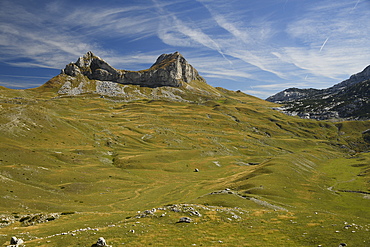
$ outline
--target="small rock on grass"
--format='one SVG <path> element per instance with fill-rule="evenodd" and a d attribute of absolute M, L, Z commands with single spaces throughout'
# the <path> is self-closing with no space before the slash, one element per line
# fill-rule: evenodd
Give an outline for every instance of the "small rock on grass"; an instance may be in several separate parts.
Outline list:
<path fill-rule="evenodd" d="M 105 247 L 103 246 L 107 247 L 111 247 L 111 246 L 106 244 L 106 240 L 102 237 L 99 237 L 98 242 L 97 240 L 96 244 L 94 244 L 90 247 Z"/>
<path fill-rule="evenodd" d="M 188 217 L 181 217 L 178 222 L 179 223 L 191 223 L 192 221 L 192 219 Z"/>

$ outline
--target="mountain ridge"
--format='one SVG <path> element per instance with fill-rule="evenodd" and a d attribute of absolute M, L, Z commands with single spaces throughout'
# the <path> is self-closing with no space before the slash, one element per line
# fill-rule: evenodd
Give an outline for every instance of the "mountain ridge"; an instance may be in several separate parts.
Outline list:
<path fill-rule="evenodd" d="M 370 94 L 370 87 L 369 83 L 370 77 L 370 66 L 367 66 L 364 70 L 349 77 L 350 78 L 339 83 L 331 87 L 324 89 L 315 89 L 311 88 L 307 89 L 289 88 L 267 98 L 266 100 L 272 102 L 281 104 L 284 106 L 276 108 L 279 110 L 289 115 L 296 115 L 303 118 L 308 118 L 320 120 L 334 119 L 355 120 L 363 120 L 370 119 L 370 104 L 369 100 Z"/>

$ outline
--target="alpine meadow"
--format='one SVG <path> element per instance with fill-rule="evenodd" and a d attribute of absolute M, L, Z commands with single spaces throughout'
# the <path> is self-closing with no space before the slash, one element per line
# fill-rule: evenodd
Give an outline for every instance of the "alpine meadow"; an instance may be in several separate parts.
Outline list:
<path fill-rule="evenodd" d="M 304 119 L 277 111 L 279 105 L 243 93 L 209 85 L 180 53 L 162 54 L 151 68 L 139 71 L 117 70 L 92 52 L 88 52 L 40 87 L 20 90 L 0 87 L 0 246 L 8 246 L 12 237 L 23 240 L 25 246 L 209 246 L 370 246 L 370 120 L 326 120 Z"/>

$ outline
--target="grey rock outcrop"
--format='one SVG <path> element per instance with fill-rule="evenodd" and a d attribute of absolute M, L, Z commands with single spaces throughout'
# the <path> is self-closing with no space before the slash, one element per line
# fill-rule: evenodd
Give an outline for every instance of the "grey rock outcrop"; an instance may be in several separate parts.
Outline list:
<path fill-rule="evenodd" d="M 124 84 L 138 85 L 148 87 L 160 87 L 164 86 L 179 87 L 194 80 L 205 81 L 198 73 L 186 60 L 179 52 L 177 52 L 170 54 L 162 54 L 152 66 L 148 70 L 135 71 L 119 70 L 114 68 L 105 61 L 91 52 L 89 50 L 84 56 L 79 58 L 75 63 L 69 63 L 61 73 L 74 77 L 79 75 L 83 75 L 87 77 L 91 80 L 106 81 Z"/>

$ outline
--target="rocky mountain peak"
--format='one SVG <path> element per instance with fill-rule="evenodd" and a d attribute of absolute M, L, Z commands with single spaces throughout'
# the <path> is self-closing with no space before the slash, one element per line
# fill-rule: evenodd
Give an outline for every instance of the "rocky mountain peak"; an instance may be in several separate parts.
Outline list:
<path fill-rule="evenodd" d="M 177 52 L 170 54 L 162 54 L 150 68 L 145 70 L 137 71 L 118 70 L 111 66 L 106 61 L 95 55 L 90 51 L 81 57 L 74 63 L 69 64 L 62 70 L 62 74 L 66 74 L 75 77 L 81 74 L 88 77 L 91 80 L 108 81 L 123 84 L 129 84 L 150 87 L 158 87 L 165 86 L 178 87 L 183 86 L 184 83 L 189 83 L 193 81 L 205 81 L 191 65 L 186 60 L 179 52 Z"/>
<path fill-rule="evenodd" d="M 76 65 L 78 65 L 80 67 L 88 67 L 90 66 L 92 61 L 96 56 L 90 51 L 88 51 L 85 55 L 81 57 L 77 60 Z"/>
<path fill-rule="evenodd" d="M 158 57 L 156 61 L 151 67 L 160 66 L 158 65 L 164 64 L 169 61 L 176 59 L 177 60 L 181 58 L 184 59 L 182 55 L 178 52 L 176 51 L 175 53 L 169 54 L 163 54 Z"/>

